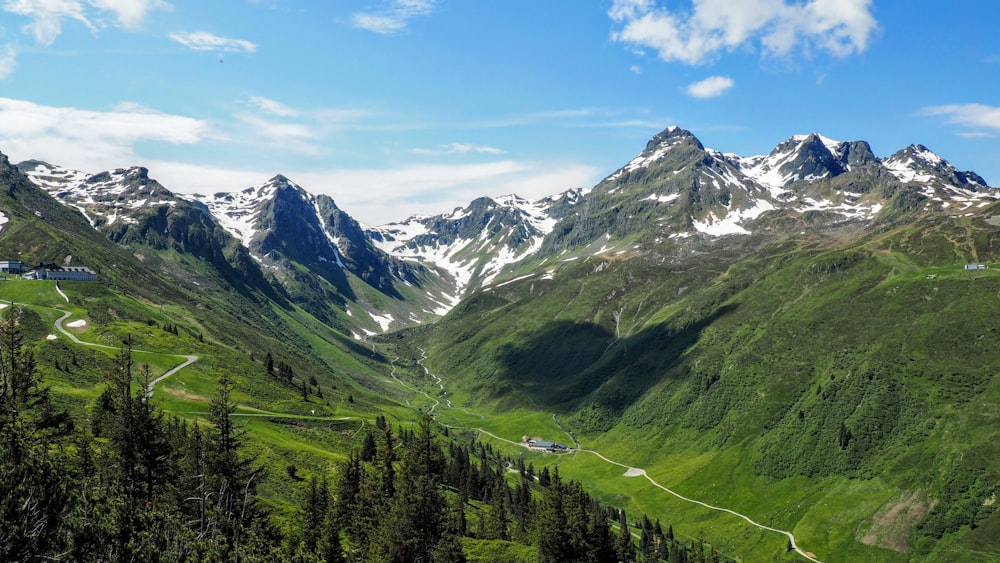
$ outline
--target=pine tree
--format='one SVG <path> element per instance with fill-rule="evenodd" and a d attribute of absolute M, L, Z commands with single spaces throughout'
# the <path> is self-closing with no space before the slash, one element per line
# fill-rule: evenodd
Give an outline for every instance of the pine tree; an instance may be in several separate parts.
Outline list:
<path fill-rule="evenodd" d="M 19 420 L 29 426 L 28 431 L 33 437 L 47 442 L 67 436 L 73 429 L 72 420 L 67 411 L 57 411 L 51 403 L 48 389 L 41 386 L 41 378 L 37 375 L 34 354 L 25 343 L 18 319 L 27 313 L 22 307 L 15 307 L 5 312 L 0 321 L 0 432 L 6 423 Z"/>
<path fill-rule="evenodd" d="M 69 510 L 72 497 L 71 479 L 63 464 L 48 454 L 44 446 L 35 442 L 29 429 L 20 421 L 6 423 L 0 435 L 0 561 L 20 561 L 49 559 L 43 555 L 59 553 L 63 544 L 61 536 L 62 524 Z"/>
<path fill-rule="evenodd" d="M 378 451 L 374 437 L 371 431 L 368 431 L 364 438 L 360 452 L 360 458 L 362 461 L 369 462 L 374 459 Z"/>
<path fill-rule="evenodd" d="M 219 380 L 215 396 L 210 404 L 209 417 L 214 426 L 209 439 L 210 445 L 208 463 L 211 487 L 216 499 L 214 507 L 218 530 L 222 533 L 228 549 L 239 553 L 244 529 L 256 513 L 256 488 L 261 476 L 259 470 L 253 468 L 251 460 L 244 458 L 240 451 L 245 441 L 245 433 L 234 425 L 232 418 L 236 405 L 231 396 L 234 383 L 224 374 Z"/>
<path fill-rule="evenodd" d="M 625 510 L 619 510 L 619 532 L 615 544 L 615 549 L 618 560 L 625 563 L 631 562 L 636 560 L 636 551 L 627 522 L 627 516 Z"/>
<path fill-rule="evenodd" d="M 425 415 L 420 419 L 417 435 L 408 438 L 404 448 L 400 466 L 399 485 L 392 503 L 390 516 L 386 521 L 389 525 L 385 535 L 388 540 L 388 550 L 394 561 L 429 561 L 444 531 L 444 517 L 446 505 L 440 488 L 444 467 L 444 455 L 434 440 L 429 416 Z"/>
<path fill-rule="evenodd" d="M 463 551 L 462 546 L 457 535 L 449 532 L 445 532 L 434 548 L 431 561 L 435 563 L 465 563 L 467 560 Z"/>
<path fill-rule="evenodd" d="M 479 535 L 482 539 L 491 540 L 510 540 L 510 535 L 508 529 L 509 522 L 507 515 L 507 509 L 505 498 L 508 491 L 506 486 L 497 486 L 493 488 L 489 507 L 481 521 L 481 530 Z"/>
<path fill-rule="evenodd" d="M 555 563 L 572 561 L 571 552 L 566 526 L 567 522 L 564 506 L 564 491 L 557 470 L 552 477 L 550 485 L 545 491 L 539 504 L 535 522 L 535 540 L 538 550 L 539 560 L 543 563 L 553 562 Z"/>

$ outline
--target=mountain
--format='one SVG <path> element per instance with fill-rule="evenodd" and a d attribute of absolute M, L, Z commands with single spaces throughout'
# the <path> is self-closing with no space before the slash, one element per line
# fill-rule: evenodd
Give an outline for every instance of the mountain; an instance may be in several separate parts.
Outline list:
<path fill-rule="evenodd" d="M 280 174 L 262 185 L 233 193 L 220 193 L 209 196 L 182 196 L 169 191 L 150 177 L 146 168 L 119 169 L 91 175 L 32 160 L 18 165 L 34 182 L 66 205 L 80 211 L 94 228 L 115 242 L 133 248 L 140 259 L 161 264 L 159 271 L 188 277 L 188 282 L 204 289 L 210 278 L 246 295 L 257 294 L 279 303 L 293 302 L 342 332 L 356 335 L 381 331 L 396 323 L 393 314 L 411 324 L 432 314 L 422 311 L 433 307 L 407 287 L 421 286 L 422 270 L 383 254 L 363 236 L 362 228 L 327 196 L 314 196 Z M 194 258 L 204 261 L 199 265 L 177 263 Z"/>
<path fill-rule="evenodd" d="M 556 414 L 588 448 L 621 456 L 623 463 L 651 468 L 683 493 L 714 505 L 773 518 L 780 529 L 796 530 L 799 543 L 818 542 L 823 560 L 950 560 L 960 553 L 987 560 L 1000 559 L 1000 513 L 993 511 L 1000 481 L 1000 416 L 992 406 L 1000 399 L 1000 342 L 991 320 L 999 314 L 1000 275 L 963 266 L 1000 263 L 1000 194 L 972 172 L 962 172 L 918 144 L 880 160 L 863 141 L 839 142 L 814 134 L 791 137 L 767 155 L 745 158 L 707 149 L 690 132 L 670 127 L 652 139 L 638 156 L 603 180 L 554 225 L 537 253 L 519 265 L 518 275 L 474 291 L 438 323 L 408 335 L 425 352 L 429 371 L 448 375 L 447 385 L 469 404 L 499 412 L 526 410 Z M 720 519 L 708 535 L 724 549 L 748 549 Z M 848 510 L 844 500 L 857 493 L 872 501 Z"/>
<path fill-rule="evenodd" d="M 132 249 L 135 256 L 168 278 L 176 278 L 190 288 L 225 287 L 247 296 L 284 302 L 288 297 L 267 282 L 245 247 L 227 233 L 203 207 L 174 194 L 149 177 L 147 168 L 135 167 L 90 175 L 37 161 L 27 161 L 17 166 L 33 183 L 46 191 L 57 200 L 80 212 L 93 228 L 117 244 Z M 201 266 L 193 264 L 191 260 L 201 261 Z"/>
<path fill-rule="evenodd" d="M 457 208 L 448 214 L 426 217 L 411 217 L 405 221 L 367 229 L 366 236 L 385 252 L 402 260 L 417 263 L 436 271 L 446 284 L 447 292 L 435 296 L 441 305 L 439 313 L 444 314 L 470 292 L 494 281 L 506 267 L 533 255 L 540 247 L 546 235 L 550 233 L 557 219 L 582 199 L 584 190 L 572 190 L 560 195 L 533 202 L 511 195 L 495 199 L 486 197 L 479 198 L 466 207 Z"/>
<path fill-rule="evenodd" d="M 964 264 L 1000 264 L 1000 195 L 974 172 L 961 171 L 919 144 L 880 159 L 865 141 L 836 141 L 815 133 L 790 137 L 765 155 L 744 157 L 706 148 L 691 132 L 672 126 L 652 138 L 636 157 L 592 187 L 533 202 L 516 197 L 480 198 L 447 214 L 364 228 L 328 196 L 315 196 L 282 175 L 241 192 L 192 197 L 172 195 L 139 168 L 86 175 L 31 161 L 19 165 L 66 206 L 59 207 L 6 166 L 18 203 L 0 206 L 7 219 L 0 240 L 13 253 L 15 228 L 45 232 L 46 216 L 89 230 L 82 251 L 75 251 L 69 234 L 22 251 L 33 257 L 44 246 L 47 260 L 71 254 L 102 264 L 128 264 L 140 278 L 193 296 L 194 281 L 213 279 L 219 294 L 245 287 L 247 298 L 224 306 L 228 315 L 245 305 L 322 331 L 338 347 L 337 366 L 356 365 L 351 372 L 410 370 L 417 386 L 422 374 L 442 374 L 434 389 L 454 393 L 454 400 L 498 416 L 512 412 L 561 421 L 589 448 L 614 455 L 671 483 L 681 493 L 764 519 L 795 534 L 826 560 L 999 559 L 1000 514 L 994 511 L 1000 463 L 999 378 L 1000 342 L 991 320 L 999 315 L 1000 278 L 993 269 L 964 270 Z M 753 552 L 755 540 L 718 517 L 702 528 L 686 530 L 731 553 Z M 592 468 L 560 463 L 560 473 L 593 478 Z M 225 274 L 219 256 L 237 272 L 249 268 L 243 286 Z M 377 349 L 393 358 L 373 368 L 361 360 Z M 348 339 L 420 324 L 354 345 Z M 670 505 L 681 518 L 702 519 L 691 507 Z M 306 330 L 273 326 L 313 345 Z M 649 505 L 638 493 L 626 500 L 630 507 Z M 377 377 L 363 385 L 379 389 Z"/>

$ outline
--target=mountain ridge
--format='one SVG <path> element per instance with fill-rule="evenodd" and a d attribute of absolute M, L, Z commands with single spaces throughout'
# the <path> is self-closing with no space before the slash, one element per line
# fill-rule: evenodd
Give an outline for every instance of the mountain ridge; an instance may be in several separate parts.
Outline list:
<path fill-rule="evenodd" d="M 616 248 L 622 252 L 640 232 L 643 245 L 658 241 L 751 234 L 757 228 L 773 231 L 782 223 L 860 224 L 875 221 L 893 196 L 908 189 L 908 207 L 933 205 L 961 211 L 995 198 L 995 193 L 977 173 L 960 171 L 922 145 L 913 144 L 884 158 L 875 157 L 866 141 L 839 142 L 816 133 L 792 136 L 765 155 L 746 157 L 706 148 L 694 134 L 674 125 L 653 136 L 637 156 L 591 188 L 577 188 L 534 201 L 515 196 L 481 197 L 446 214 L 418 216 L 376 227 L 364 226 L 339 207 L 329 195 L 311 193 L 282 174 L 243 190 L 205 195 L 172 193 L 150 177 L 143 166 L 89 174 L 37 161 L 26 161 L 18 165 L 34 182 L 62 202 L 82 212 L 92 225 L 120 242 L 141 210 L 151 207 L 195 206 L 208 214 L 207 231 L 219 226 L 237 241 L 271 285 L 293 290 L 313 313 L 350 331 L 351 321 L 318 300 L 335 303 L 345 313 L 360 294 L 350 275 L 390 300 L 366 299 L 358 312 L 389 321 L 377 321 L 380 331 L 426 321 L 445 314 L 471 292 L 516 275 L 520 263 L 539 263 L 559 253 Z"/>

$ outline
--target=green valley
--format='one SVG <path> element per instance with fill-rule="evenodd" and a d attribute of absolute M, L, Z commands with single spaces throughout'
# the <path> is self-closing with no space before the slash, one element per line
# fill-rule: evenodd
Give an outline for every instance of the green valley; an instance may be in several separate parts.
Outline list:
<path fill-rule="evenodd" d="M 365 230 L 334 204 L 279 175 L 257 188 L 189 201 L 166 190 L 139 168 L 79 178 L 45 163 L 0 164 L 0 256 L 58 273 L 81 264 L 94 269 L 98 281 L 35 280 L 39 273 L 9 273 L 0 283 L 3 467 L 9 476 L 4 522 L 34 522 L 0 537 L 7 559 L 479 561 L 907 561 L 1000 560 L 997 511 L 1000 367 L 1000 248 L 996 240 L 1000 203 L 983 183 L 914 145 L 880 161 L 862 141 L 834 145 L 816 135 L 795 137 L 752 163 L 705 148 L 688 132 L 672 126 L 653 138 L 639 156 L 594 187 L 535 202 L 482 198 L 450 214 Z M 156 196 L 157 205 L 132 205 L 131 200 Z"/>

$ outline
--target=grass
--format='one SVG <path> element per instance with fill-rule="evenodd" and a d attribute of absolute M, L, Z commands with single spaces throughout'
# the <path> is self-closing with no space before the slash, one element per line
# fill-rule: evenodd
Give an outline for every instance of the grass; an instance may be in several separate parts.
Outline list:
<path fill-rule="evenodd" d="M 643 258 L 605 262 L 591 257 L 564 264 L 556 274 L 559 284 L 512 283 L 467 301 L 440 324 L 416 337 L 428 352 L 427 365 L 444 379 L 456 405 L 469 410 L 440 413 L 457 425 L 483 428 L 516 442 L 522 435 L 565 436 L 551 424 L 551 413 L 576 432 L 583 444 L 627 465 L 645 468 L 654 479 L 686 496 L 742 512 L 761 523 L 792 531 L 801 544 L 825 560 L 904 560 L 920 552 L 913 547 L 919 535 L 912 523 L 893 533 L 909 535 L 911 550 L 907 555 L 859 541 L 877 511 L 889 501 L 915 493 L 940 501 L 950 467 L 980 468 L 995 479 L 1000 461 L 998 421 L 1000 338 L 993 324 L 1000 315 L 1000 270 L 963 271 L 963 253 L 937 227 L 890 232 L 857 245 L 838 248 L 806 241 L 762 252 L 714 277 L 664 276 Z M 534 464 L 558 466 L 562 475 L 580 480 L 604 501 L 642 511 L 750 560 L 784 558 L 784 539 L 763 539 L 739 522 L 680 501 L 640 480 L 621 478 L 622 469 L 581 455 L 571 458 L 528 453 L 501 440 L 486 438 L 493 445 Z M 928 548 L 921 558 L 962 550 L 969 532 L 964 526 Z M 979 540 L 975 549 L 1000 560 L 1000 546 Z M 846 447 L 838 447 L 838 428 L 843 424 L 853 433 Z M 587 322 L 589 330 L 566 330 Z"/>

